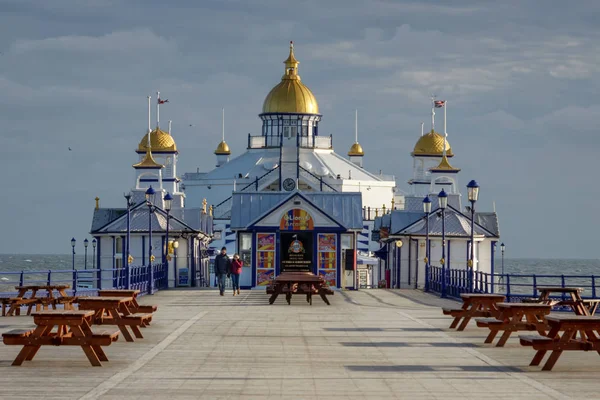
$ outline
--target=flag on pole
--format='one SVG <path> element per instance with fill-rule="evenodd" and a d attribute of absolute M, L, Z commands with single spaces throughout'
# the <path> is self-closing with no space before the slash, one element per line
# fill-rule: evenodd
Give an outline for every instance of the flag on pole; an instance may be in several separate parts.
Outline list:
<path fill-rule="evenodd" d="M 158 99 L 158 104 L 162 104 L 170 102 L 169 101 L 168 99 L 163 100 L 159 98 Z"/>
<path fill-rule="evenodd" d="M 446 101 L 439 100 L 435 100 L 437 101 L 434 101 L 434 104 L 435 108 L 443 108 L 445 105 Z"/>

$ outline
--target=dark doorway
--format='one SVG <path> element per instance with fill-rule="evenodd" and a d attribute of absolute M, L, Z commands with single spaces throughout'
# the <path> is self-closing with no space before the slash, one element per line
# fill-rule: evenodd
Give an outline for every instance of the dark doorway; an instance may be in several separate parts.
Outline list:
<path fill-rule="evenodd" d="M 300 271 L 313 271 L 313 232 L 295 232 L 281 232 L 280 242 L 281 244 L 280 252 L 281 256 L 281 272 Z"/>

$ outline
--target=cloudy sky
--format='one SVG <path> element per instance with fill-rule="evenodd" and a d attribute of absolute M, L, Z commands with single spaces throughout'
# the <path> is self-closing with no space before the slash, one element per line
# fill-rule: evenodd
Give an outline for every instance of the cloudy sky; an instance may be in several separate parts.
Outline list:
<path fill-rule="evenodd" d="M 227 108 L 226 137 L 234 156 L 244 151 L 247 133 L 260 133 L 259 113 L 265 96 L 280 79 L 290 40 L 294 40 L 302 78 L 317 97 L 323 117 L 320 133 L 334 135 L 335 150 L 344 155 L 353 141 L 354 109 L 359 109 L 360 141 L 366 153 L 365 167 L 395 175 L 403 183 L 412 176 L 410 153 L 420 133 L 420 121 L 429 121 L 431 92 L 448 101 L 448 130 L 462 187 L 472 178 L 481 184 L 480 210 L 491 210 L 494 200 L 500 217 L 501 234 L 509 257 L 598 258 L 598 155 L 600 148 L 597 124 L 599 108 L 600 33 L 598 29 L 600 2 L 581 0 L 574 6 L 562 1 L 513 1 L 491 2 L 478 1 L 322 0 L 225 0 L 181 1 L 129 0 L 0 0 L 0 115 L 2 119 L 0 158 L 5 187 L 0 215 L 4 228 L 0 233 L 0 253 L 69 253 L 72 235 L 81 242 L 89 232 L 95 196 L 100 196 L 102 207 L 123 207 L 123 193 L 134 185 L 135 149 L 146 129 L 146 96 L 158 90 L 171 101 L 161 111 L 163 121 L 173 119 L 173 133 L 180 150 L 179 172 L 209 169 L 215 165 L 213 152 L 220 138 L 221 107 Z"/>

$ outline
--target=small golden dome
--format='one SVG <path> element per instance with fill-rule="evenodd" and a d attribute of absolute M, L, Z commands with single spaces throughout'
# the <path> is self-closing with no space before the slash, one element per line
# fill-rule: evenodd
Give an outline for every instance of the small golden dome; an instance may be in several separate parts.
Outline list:
<path fill-rule="evenodd" d="M 151 146 L 151 150 L 155 152 L 177 152 L 176 144 L 172 136 L 168 133 L 161 130 L 157 127 L 156 129 L 151 132 L 150 136 Z M 139 152 L 143 152 L 147 150 L 148 138 L 148 134 L 146 134 L 140 142 L 137 151 Z"/>
<path fill-rule="evenodd" d="M 224 140 L 220 142 L 216 150 L 215 150 L 214 154 L 219 155 L 230 155 L 231 153 L 230 149 L 227 143 Z"/>
<path fill-rule="evenodd" d="M 293 42 L 290 42 L 290 53 L 288 57 L 284 62 L 285 66 L 285 72 L 280 83 L 273 88 L 266 97 L 263 106 L 263 113 L 290 113 L 319 114 L 318 104 L 315 97 L 309 88 L 302 83 L 298 71 L 298 66 L 299 62 L 295 57 L 293 51 Z"/>
<path fill-rule="evenodd" d="M 449 162 L 446 156 L 443 156 L 443 157 L 440 163 L 437 167 L 429 169 L 431 170 L 429 171 L 436 172 L 447 172 L 449 171 L 456 172 L 460 171 L 460 169 L 452 167 Z"/>
<path fill-rule="evenodd" d="M 358 142 L 355 142 L 352 146 L 348 153 L 348 156 L 364 156 L 364 152 L 361 146 Z"/>
<path fill-rule="evenodd" d="M 414 148 L 414 149 L 411 155 L 442 156 L 444 148 L 444 136 L 432 130 L 430 132 L 420 137 Z M 451 158 L 453 155 L 451 147 L 448 141 L 446 139 L 446 155 Z"/>
<path fill-rule="evenodd" d="M 144 159 L 140 162 L 132 166 L 135 168 L 160 169 L 164 167 L 165 166 L 161 164 L 156 162 L 153 158 L 150 150 L 146 150 L 146 153 Z"/>

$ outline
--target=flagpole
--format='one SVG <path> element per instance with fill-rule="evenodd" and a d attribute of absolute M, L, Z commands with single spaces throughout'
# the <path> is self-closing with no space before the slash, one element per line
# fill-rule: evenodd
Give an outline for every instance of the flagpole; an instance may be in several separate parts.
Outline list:
<path fill-rule="evenodd" d="M 446 119 L 447 101 L 444 101 L 444 106 L 443 104 L 444 110 L 444 137 L 443 154 L 444 159 L 446 156 L 447 135 L 446 126 Z"/>
<path fill-rule="evenodd" d="M 435 96 L 432 96 L 432 100 L 431 117 L 432 131 L 435 131 L 435 112 L 434 110 L 435 104 L 434 102 Z"/>
<path fill-rule="evenodd" d="M 355 113 L 355 143 L 358 143 L 358 111 L 356 108 Z"/>
<path fill-rule="evenodd" d="M 151 96 L 149 96 L 147 97 L 148 103 L 148 131 L 147 138 L 148 136 L 147 145 L 148 149 L 150 149 L 151 145 L 151 139 L 150 141 L 151 131 Z"/>
<path fill-rule="evenodd" d="M 225 139 L 225 110 L 223 107 L 222 112 L 222 141 L 226 140 Z"/>
<path fill-rule="evenodd" d="M 172 120 L 169 120 L 169 124 L 168 131 L 169 135 L 171 135 L 171 128 Z"/>
<path fill-rule="evenodd" d="M 424 122 L 421 122 L 421 136 L 425 135 L 424 134 Z"/>
<path fill-rule="evenodd" d="M 159 112 L 160 102 L 160 92 L 157 91 L 157 128 L 159 128 L 159 122 L 160 116 Z"/>

